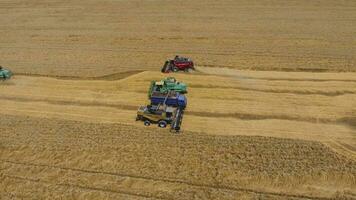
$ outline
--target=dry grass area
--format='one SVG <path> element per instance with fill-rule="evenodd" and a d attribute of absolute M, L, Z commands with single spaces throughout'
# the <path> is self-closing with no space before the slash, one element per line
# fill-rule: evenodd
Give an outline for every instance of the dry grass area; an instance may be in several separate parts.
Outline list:
<path fill-rule="evenodd" d="M 356 36 L 355 32 L 356 6 L 355 1 L 283 1 L 279 0 L 261 1 L 234 0 L 148 1 L 89 0 L 85 1 L 20 1 L 0 0 L 0 64 L 10 68 L 16 73 L 12 80 L 0 83 L 0 199 L 356 199 Z M 188 74 L 180 73 L 173 75 L 179 80 L 188 84 L 188 106 L 184 116 L 182 134 L 175 135 L 153 126 L 145 128 L 142 123 L 134 121 L 138 106 L 147 103 L 147 89 L 151 80 L 171 76 L 159 72 L 164 60 L 177 54 L 191 56 L 198 65 L 196 72 Z"/>

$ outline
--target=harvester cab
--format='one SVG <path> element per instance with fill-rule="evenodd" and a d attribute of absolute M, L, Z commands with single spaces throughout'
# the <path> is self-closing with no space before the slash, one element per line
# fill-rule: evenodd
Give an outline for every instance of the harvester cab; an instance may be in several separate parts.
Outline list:
<path fill-rule="evenodd" d="M 136 120 L 138 121 L 139 120 L 144 121 L 144 125 L 147 126 L 151 125 L 151 123 L 157 123 L 160 128 L 164 128 L 169 124 L 172 122 L 174 115 L 176 109 L 175 108 L 162 105 L 152 106 L 153 105 L 149 105 L 147 106 L 142 106 L 138 109 L 137 114 Z"/>
<path fill-rule="evenodd" d="M 151 84 L 148 94 L 149 99 L 150 98 L 153 92 L 158 92 L 166 94 L 167 93 L 171 91 L 173 91 L 178 92 L 182 94 L 187 93 L 187 88 L 186 84 L 178 82 L 174 77 L 169 77 L 160 81 L 152 81 Z"/>

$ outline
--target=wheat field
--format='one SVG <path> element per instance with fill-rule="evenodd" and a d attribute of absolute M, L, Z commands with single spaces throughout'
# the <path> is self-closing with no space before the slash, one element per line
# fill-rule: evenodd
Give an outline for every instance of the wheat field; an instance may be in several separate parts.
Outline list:
<path fill-rule="evenodd" d="M 355 38 L 356 3 L 352 1 L 256 1 L 200 1 L 120 1 L 116 0 L 62 1 L 18 1 L 0 0 L 0 64 L 12 70 L 15 75 L 11 80 L 0 82 L 0 199 L 356 199 L 356 93 Z M 180 134 L 173 134 L 154 125 L 147 127 L 135 120 L 137 107 L 148 104 L 147 91 L 151 80 L 158 80 L 171 75 L 188 85 L 188 103 Z M 198 69 L 191 73 L 161 74 L 160 69 L 165 60 L 177 54 L 188 56 L 194 59 Z"/>

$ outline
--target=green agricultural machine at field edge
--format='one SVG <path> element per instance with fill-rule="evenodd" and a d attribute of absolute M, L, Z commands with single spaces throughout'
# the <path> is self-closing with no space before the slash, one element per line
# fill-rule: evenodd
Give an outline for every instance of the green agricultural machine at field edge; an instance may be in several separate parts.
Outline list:
<path fill-rule="evenodd" d="M 174 91 L 183 94 L 187 93 L 187 88 L 186 84 L 178 82 L 174 77 L 168 77 L 160 81 L 152 81 L 148 93 L 148 97 L 150 98 L 152 93 L 156 91 L 164 94 L 169 92 L 170 91 Z"/>
<path fill-rule="evenodd" d="M 12 72 L 8 70 L 4 69 L 0 66 L 0 80 L 4 80 L 9 79 L 12 77 Z"/>

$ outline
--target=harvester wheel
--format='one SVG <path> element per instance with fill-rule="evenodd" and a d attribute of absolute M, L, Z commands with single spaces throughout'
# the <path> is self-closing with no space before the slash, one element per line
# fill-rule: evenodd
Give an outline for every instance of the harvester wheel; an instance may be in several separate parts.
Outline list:
<path fill-rule="evenodd" d="M 185 70 L 183 71 L 190 73 L 192 72 L 192 69 L 190 68 L 185 68 Z"/>
<path fill-rule="evenodd" d="M 175 66 L 173 66 L 172 69 L 173 72 L 178 72 L 179 70 L 179 68 Z"/>
<path fill-rule="evenodd" d="M 158 126 L 161 128 L 165 128 L 167 126 L 167 122 L 162 120 L 160 122 L 159 120 Z"/>
<path fill-rule="evenodd" d="M 145 126 L 150 126 L 151 122 L 149 120 L 145 120 L 144 123 Z"/>

